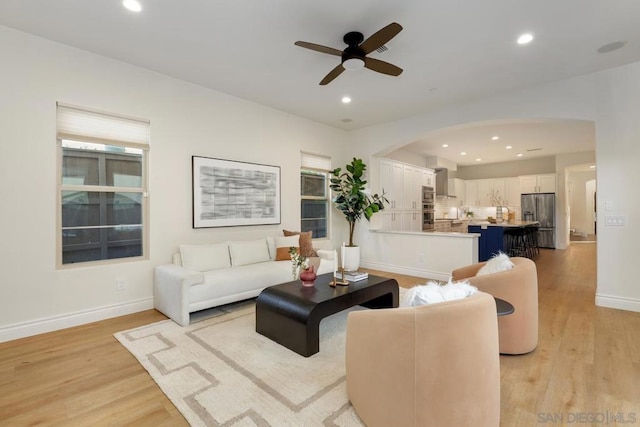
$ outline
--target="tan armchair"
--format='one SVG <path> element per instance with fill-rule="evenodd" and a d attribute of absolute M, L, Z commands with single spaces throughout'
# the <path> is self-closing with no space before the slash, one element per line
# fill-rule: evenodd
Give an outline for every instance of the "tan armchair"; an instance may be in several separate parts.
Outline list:
<path fill-rule="evenodd" d="M 482 291 L 509 302 L 513 305 L 515 310 L 513 314 L 498 317 L 499 341 L 500 354 L 522 354 L 530 352 L 536 348 L 538 341 L 538 291 L 537 272 L 535 263 L 528 258 L 514 257 L 510 260 L 515 264 L 511 270 L 480 276 L 476 276 L 477 271 L 486 263 L 484 262 L 464 267 L 454 270 L 452 274 L 453 280 L 465 280 Z"/>
<path fill-rule="evenodd" d="M 358 415 L 368 427 L 385 426 L 498 426 L 500 417 L 500 377 L 496 307 L 493 297 L 481 292 L 464 299 L 409 308 L 367 310 L 350 313 L 348 317 L 346 343 L 346 368 L 348 396 Z"/>

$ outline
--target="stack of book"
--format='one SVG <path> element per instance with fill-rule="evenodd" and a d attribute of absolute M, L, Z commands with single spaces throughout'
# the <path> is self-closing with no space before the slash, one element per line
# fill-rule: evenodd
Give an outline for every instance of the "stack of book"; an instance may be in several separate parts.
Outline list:
<path fill-rule="evenodd" d="M 363 271 L 345 271 L 344 274 L 344 279 L 350 282 L 353 282 L 363 280 L 368 278 L 368 273 Z"/>

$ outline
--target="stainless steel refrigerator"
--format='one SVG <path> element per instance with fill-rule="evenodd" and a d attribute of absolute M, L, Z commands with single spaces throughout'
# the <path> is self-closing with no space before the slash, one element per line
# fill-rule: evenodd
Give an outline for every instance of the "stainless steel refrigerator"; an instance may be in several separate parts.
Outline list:
<path fill-rule="evenodd" d="M 539 221 L 538 242 L 538 246 L 545 248 L 555 248 L 555 193 L 536 193 L 532 194 L 521 194 L 521 203 L 522 219 L 528 221 Z"/>

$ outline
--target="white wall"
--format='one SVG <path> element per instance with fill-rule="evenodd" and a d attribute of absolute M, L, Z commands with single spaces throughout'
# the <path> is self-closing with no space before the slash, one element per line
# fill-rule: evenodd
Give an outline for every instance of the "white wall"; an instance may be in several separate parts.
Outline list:
<path fill-rule="evenodd" d="M 598 248 L 596 301 L 599 305 L 624 308 L 640 311 L 640 286 L 638 286 L 638 242 L 640 242 L 640 228 L 637 223 L 640 216 L 640 199 L 637 195 L 637 185 L 640 181 L 640 93 L 640 62 L 625 66 L 608 70 L 597 75 L 597 119 L 596 123 L 597 193 Z M 610 215 L 622 215 L 627 222 L 624 227 L 604 226 L 604 217 Z M 609 211 L 605 208 L 608 203 Z"/>
<path fill-rule="evenodd" d="M 152 72 L 22 33 L 0 26 L 0 49 L 2 53 L 0 109 L 0 128 L 2 132 L 0 167 L 1 218 L 3 227 L 0 255 L 2 276 L 0 280 L 0 341 L 151 307 L 153 266 L 168 262 L 179 243 L 248 239 L 281 233 L 282 228 L 299 229 L 300 219 L 299 194 L 300 150 L 331 156 L 336 167 L 342 164 L 352 155 L 345 150 L 350 136 L 345 132 Z M 147 119 L 151 121 L 150 184 L 150 259 L 105 266 L 56 270 L 56 101 Z M 281 166 L 282 225 L 205 229 L 194 230 L 191 226 L 191 158 L 192 154 Z M 344 219 L 334 216 L 336 242 L 344 240 Z M 127 289 L 117 293 L 115 283 L 117 277 L 126 280 Z"/>

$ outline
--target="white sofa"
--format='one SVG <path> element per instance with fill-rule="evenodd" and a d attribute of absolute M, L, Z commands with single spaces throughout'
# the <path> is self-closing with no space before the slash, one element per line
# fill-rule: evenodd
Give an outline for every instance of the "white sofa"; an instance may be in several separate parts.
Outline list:
<path fill-rule="evenodd" d="M 190 313 L 258 296 L 264 288 L 293 280 L 291 261 L 276 261 L 276 238 L 267 237 L 259 240 L 227 242 L 207 245 L 180 245 L 180 253 L 174 254 L 172 264 L 156 266 L 154 272 L 154 307 L 180 325 L 187 326 L 190 322 Z M 319 260 L 315 260 L 317 274 L 331 273 L 334 269 L 333 251 L 317 250 Z"/>

